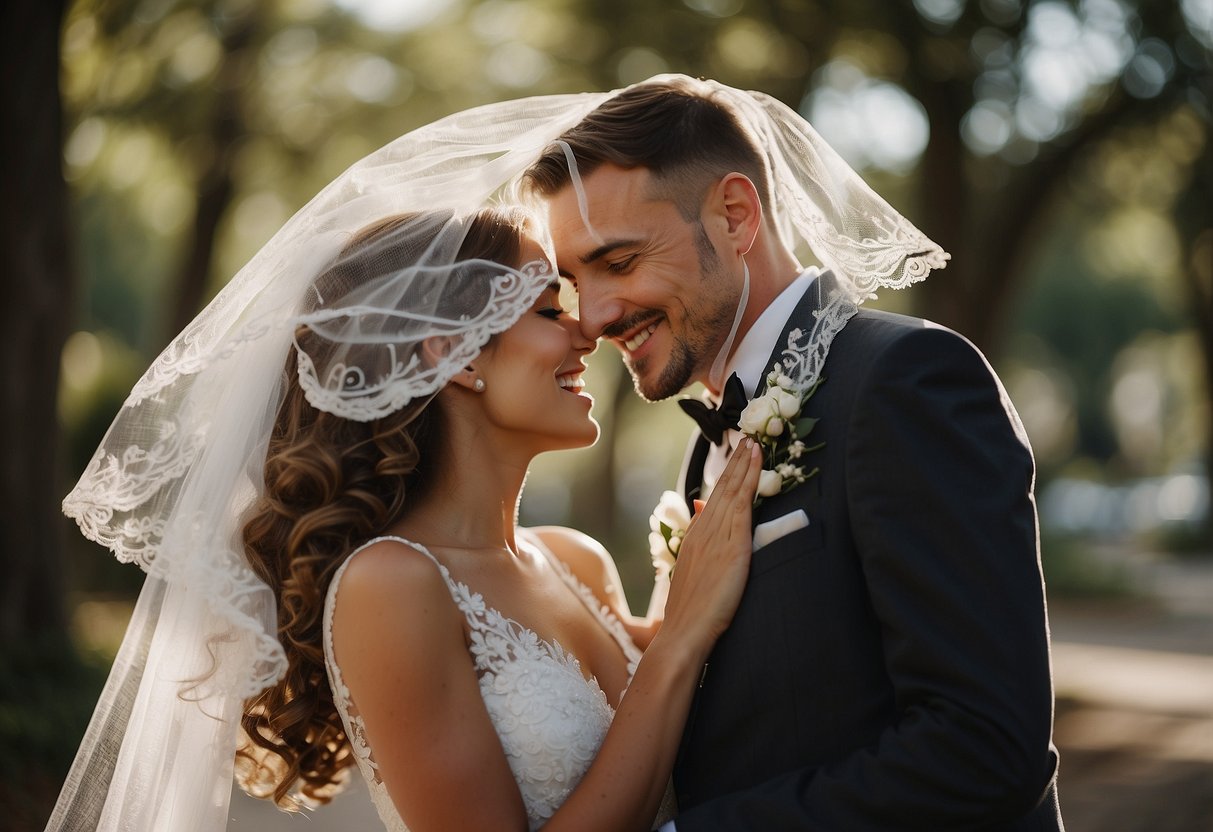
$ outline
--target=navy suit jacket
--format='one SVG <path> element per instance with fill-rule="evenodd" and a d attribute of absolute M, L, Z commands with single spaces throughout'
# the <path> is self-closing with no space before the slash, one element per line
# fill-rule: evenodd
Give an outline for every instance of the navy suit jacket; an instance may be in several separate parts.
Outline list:
<path fill-rule="evenodd" d="M 1055 785 L 1057 754 L 1051 740 L 1053 695 L 1034 496 L 1034 462 L 1020 423 L 996 375 L 976 348 L 954 332 L 918 319 L 862 309 L 835 338 L 824 365 L 821 385 L 803 412 L 819 419 L 810 439 L 826 445 L 803 460 L 821 472 L 803 485 L 761 503 L 754 515 L 757 524 L 803 508 L 810 524 L 757 550 L 736 618 L 711 654 L 689 717 L 673 776 L 679 804 L 678 830 L 1061 830 Z M 833 278 L 827 273 L 809 289 L 784 329 L 809 325 Z M 688 500 L 698 492 L 708 444 L 701 436 L 690 450 L 681 479 Z"/>

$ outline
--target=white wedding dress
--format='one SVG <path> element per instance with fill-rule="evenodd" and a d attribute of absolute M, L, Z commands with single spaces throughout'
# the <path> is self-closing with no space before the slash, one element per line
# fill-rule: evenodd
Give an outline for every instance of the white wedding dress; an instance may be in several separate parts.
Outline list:
<path fill-rule="evenodd" d="M 341 578 L 351 559 L 368 546 L 383 539 L 397 540 L 425 554 L 436 564 L 470 627 L 470 650 L 479 679 L 481 693 L 521 793 L 531 830 L 541 827 L 569 795 L 591 764 L 615 715 L 597 681 L 584 677 L 576 657 L 485 604 L 482 596 L 451 577 L 448 571 L 424 546 L 398 537 L 386 536 L 369 541 L 353 552 L 335 574 L 326 599 L 324 619 L 324 644 L 329 682 L 361 773 L 367 783 L 375 807 L 388 832 L 408 832 L 380 776 L 357 707 L 344 683 L 333 649 L 331 624 Z M 618 619 L 558 559 L 548 556 L 560 576 L 618 643 L 627 659 L 629 679 L 641 655 Z M 672 801 L 669 789 L 658 821 L 672 817 Z"/>

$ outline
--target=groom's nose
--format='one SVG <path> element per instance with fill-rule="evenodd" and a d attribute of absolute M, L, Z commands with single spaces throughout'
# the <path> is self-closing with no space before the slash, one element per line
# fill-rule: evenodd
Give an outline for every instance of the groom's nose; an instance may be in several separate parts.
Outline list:
<path fill-rule="evenodd" d="M 592 279 L 578 281 L 577 292 L 577 304 L 580 328 L 583 335 L 588 339 L 596 341 L 603 337 L 603 332 L 624 315 L 624 305 L 601 281 Z"/>

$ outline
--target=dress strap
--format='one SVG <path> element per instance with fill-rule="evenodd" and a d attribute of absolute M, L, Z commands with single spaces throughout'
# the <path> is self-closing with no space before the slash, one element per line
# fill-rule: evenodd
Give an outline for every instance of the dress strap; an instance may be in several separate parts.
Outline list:
<path fill-rule="evenodd" d="M 346 559 L 346 564 L 355 555 L 374 544 L 386 540 L 390 540 L 401 543 L 414 549 L 425 555 L 439 567 L 445 577 L 449 577 L 448 571 L 429 550 L 425 545 L 419 543 L 397 535 L 380 535 L 363 543 L 349 553 Z"/>

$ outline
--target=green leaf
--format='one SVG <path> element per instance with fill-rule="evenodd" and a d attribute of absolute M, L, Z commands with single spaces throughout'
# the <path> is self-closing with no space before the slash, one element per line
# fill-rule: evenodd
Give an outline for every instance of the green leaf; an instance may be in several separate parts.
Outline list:
<path fill-rule="evenodd" d="M 802 438 L 808 435 L 813 430 L 819 419 L 812 417 L 801 417 L 795 424 L 794 428 L 797 438 Z"/>

